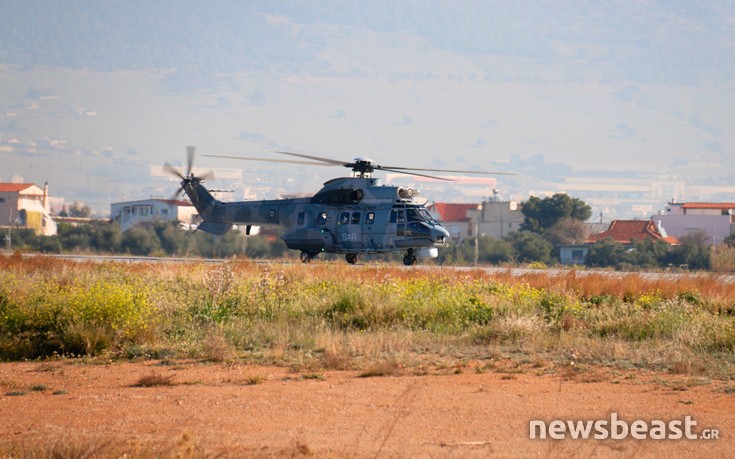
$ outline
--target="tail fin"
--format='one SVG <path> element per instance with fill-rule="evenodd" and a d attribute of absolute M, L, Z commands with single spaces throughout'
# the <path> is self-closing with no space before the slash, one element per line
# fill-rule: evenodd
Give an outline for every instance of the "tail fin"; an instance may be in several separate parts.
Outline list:
<path fill-rule="evenodd" d="M 191 182 L 184 186 L 184 190 L 201 217 L 203 221 L 196 229 L 212 234 L 219 235 L 223 235 L 229 231 L 233 225 L 222 221 L 222 211 L 225 209 L 218 209 L 219 202 L 211 194 L 200 182 L 199 178 L 193 178 Z"/>

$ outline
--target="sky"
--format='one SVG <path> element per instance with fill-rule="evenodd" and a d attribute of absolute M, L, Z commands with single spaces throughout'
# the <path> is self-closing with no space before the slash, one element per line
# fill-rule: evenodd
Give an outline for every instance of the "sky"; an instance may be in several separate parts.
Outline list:
<path fill-rule="evenodd" d="M 168 194 L 176 185 L 149 173 L 167 161 L 182 161 L 186 145 L 195 145 L 200 153 L 272 157 L 272 150 L 286 150 L 347 160 L 364 155 L 383 165 L 497 170 L 520 173 L 519 179 L 498 178 L 498 186 L 520 197 L 543 191 L 549 182 L 562 180 L 552 166 L 562 164 L 571 175 L 647 175 L 731 183 L 735 153 L 735 3 L 724 1 L 344 1 L 120 1 L 116 2 L 0 0 L 0 181 L 48 182 L 66 201 L 83 200 L 102 212 L 110 201 Z M 261 192 L 317 191 L 320 183 L 334 175 L 334 169 L 288 167 L 199 157 L 196 164 L 216 170 L 218 177 L 237 177 Z M 538 164 L 533 171 L 520 166 L 531 157 Z"/>

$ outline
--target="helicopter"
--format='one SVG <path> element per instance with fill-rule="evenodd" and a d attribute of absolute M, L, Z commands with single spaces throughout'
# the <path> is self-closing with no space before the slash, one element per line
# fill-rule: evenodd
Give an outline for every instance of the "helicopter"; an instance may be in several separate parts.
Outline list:
<path fill-rule="evenodd" d="M 310 262 L 321 253 L 343 253 L 348 264 L 356 264 L 359 254 L 382 254 L 403 253 L 403 263 L 408 266 L 415 265 L 418 258 L 437 258 L 439 248 L 449 240 L 449 232 L 434 219 L 423 204 L 416 201 L 419 191 L 409 188 L 382 184 L 381 178 L 373 177 L 374 171 L 387 171 L 447 181 L 452 179 L 419 173 L 414 171 L 494 175 L 516 175 L 511 173 L 382 166 L 365 157 L 358 157 L 349 162 L 311 155 L 280 151 L 274 152 L 299 159 L 270 159 L 251 157 L 216 155 L 202 155 L 207 157 L 277 163 L 326 166 L 341 166 L 352 170 L 352 176 L 335 178 L 324 183 L 322 188 L 311 197 L 247 201 L 223 202 L 216 199 L 202 183 L 214 177 L 212 172 L 196 176 L 192 171 L 195 147 L 187 147 L 186 174 L 166 162 L 162 170 L 182 180 L 174 199 L 185 193 L 203 220 L 196 229 L 215 235 L 224 235 L 235 225 L 246 226 L 246 235 L 250 234 L 252 226 L 279 227 L 284 229 L 281 238 L 289 249 L 301 251 L 300 258 L 302 262 Z"/>

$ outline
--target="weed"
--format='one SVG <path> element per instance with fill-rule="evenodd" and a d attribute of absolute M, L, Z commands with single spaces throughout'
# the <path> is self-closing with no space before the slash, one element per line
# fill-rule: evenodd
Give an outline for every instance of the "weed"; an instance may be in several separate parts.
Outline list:
<path fill-rule="evenodd" d="M 28 394 L 28 392 L 23 390 L 13 390 L 5 393 L 6 396 L 23 396 Z"/>
<path fill-rule="evenodd" d="M 359 377 L 369 377 L 390 376 L 394 376 L 400 374 L 401 370 L 401 365 L 397 361 L 390 359 L 392 360 L 387 360 L 370 365 L 369 367 L 359 374 Z"/>
<path fill-rule="evenodd" d="M 255 375 L 245 378 L 245 384 L 248 385 L 256 385 L 260 384 L 264 382 L 264 378 L 262 376 L 258 375 Z"/>
<path fill-rule="evenodd" d="M 173 375 L 169 375 L 167 376 L 155 373 L 150 373 L 152 374 L 145 375 L 139 378 L 137 382 L 132 385 L 134 387 L 145 387 L 168 386 L 173 386 Z"/>

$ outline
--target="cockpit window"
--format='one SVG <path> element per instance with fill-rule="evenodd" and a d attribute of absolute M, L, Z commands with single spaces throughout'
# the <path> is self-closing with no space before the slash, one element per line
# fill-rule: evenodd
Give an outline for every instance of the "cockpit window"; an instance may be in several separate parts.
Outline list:
<path fill-rule="evenodd" d="M 408 208 L 407 211 L 408 220 L 409 222 L 420 221 L 424 221 L 424 219 L 421 215 L 418 209 L 414 208 Z"/>
<path fill-rule="evenodd" d="M 421 207 L 415 207 L 413 208 L 407 208 L 406 210 L 408 218 L 408 222 L 424 222 L 435 223 L 435 221 L 429 212 L 425 208 Z"/>
<path fill-rule="evenodd" d="M 437 223 L 436 221 L 428 211 L 424 208 L 419 208 L 419 213 L 424 217 L 425 221 L 429 222 L 430 223 Z"/>
<path fill-rule="evenodd" d="M 406 232 L 406 236 L 413 237 L 430 236 L 430 229 L 424 224 L 417 222 L 412 222 L 407 225 Z"/>

